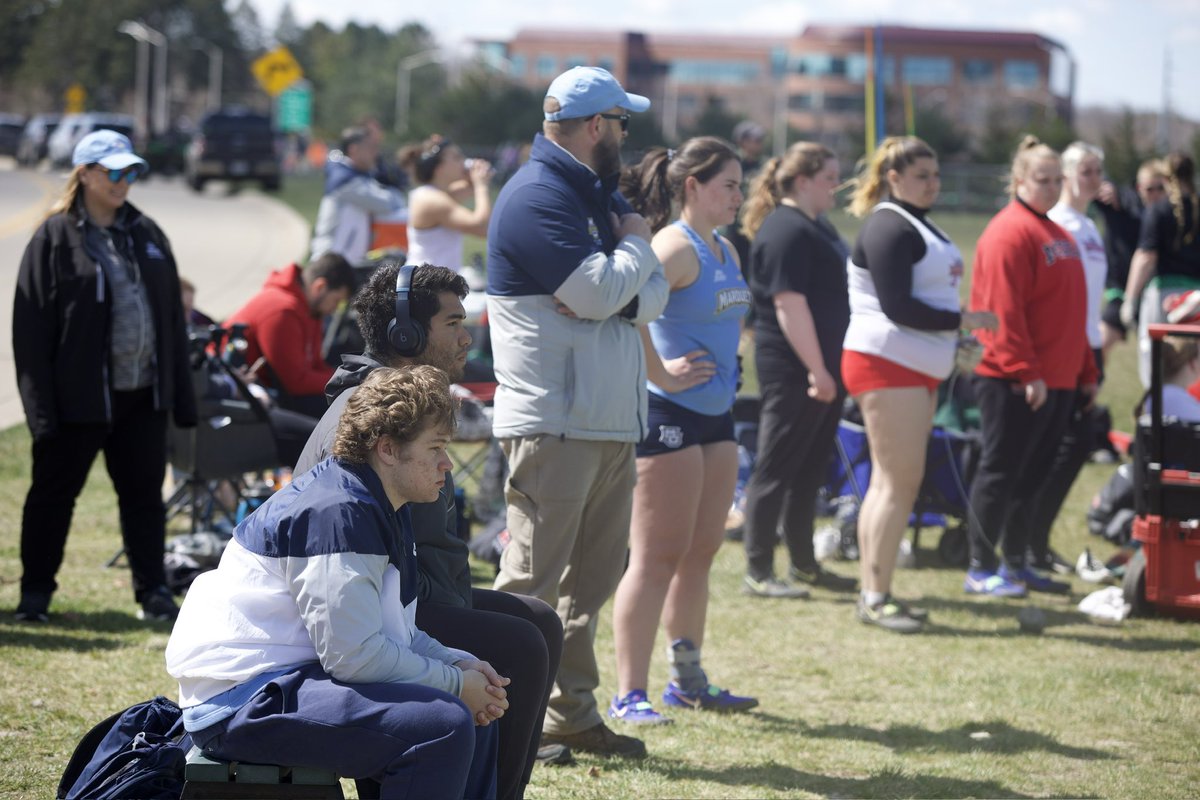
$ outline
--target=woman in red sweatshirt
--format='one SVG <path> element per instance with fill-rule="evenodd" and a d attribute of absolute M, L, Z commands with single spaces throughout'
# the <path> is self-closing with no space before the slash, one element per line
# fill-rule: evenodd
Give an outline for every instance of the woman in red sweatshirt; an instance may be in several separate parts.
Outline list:
<path fill-rule="evenodd" d="M 1073 238 L 1045 215 L 1057 202 L 1064 181 L 1060 156 L 1030 135 L 1021 144 L 1013 164 L 1010 191 L 1013 200 L 991 220 L 977 244 L 972 280 L 971 307 L 992 309 L 1000 319 L 998 331 L 978 334 L 986 349 L 973 381 L 981 413 L 983 443 L 981 461 L 971 489 L 970 562 L 964 588 L 968 593 L 1012 597 L 1024 596 L 1029 590 L 1065 593 L 1070 587 L 1039 574 L 1026 563 L 1032 501 L 1067 425 L 1077 389 L 1088 404 L 1095 395 L 1098 374 L 1085 334 L 1086 286 L 1082 263 Z"/>

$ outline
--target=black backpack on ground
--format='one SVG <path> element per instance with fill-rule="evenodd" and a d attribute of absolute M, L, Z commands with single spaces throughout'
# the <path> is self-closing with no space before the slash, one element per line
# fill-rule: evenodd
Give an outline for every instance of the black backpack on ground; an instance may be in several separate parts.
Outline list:
<path fill-rule="evenodd" d="M 114 714 L 95 726 L 80 740 L 60 781 L 56 796 L 60 800 L 177 800 L 182 795 L 186 757 L 192 745 L 190 735 L 184 732 L 181 709 L 167 698 L 160 696 Z"/>

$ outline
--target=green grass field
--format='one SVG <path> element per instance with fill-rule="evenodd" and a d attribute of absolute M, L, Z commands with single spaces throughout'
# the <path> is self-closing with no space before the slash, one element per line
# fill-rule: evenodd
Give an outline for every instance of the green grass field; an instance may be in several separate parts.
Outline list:
<path fill-rule="evenodd" d="M 1074 605 L 1093 585 L 1074 579 L 1072 598 L 1036 596 L 1028 601 L 984 601 L 962 594 L 962 570 L 944 566 L 933 551 L 937 530 L 922 536 L 916 567 L 898 572 L 896 593 L 930 608 L 933 624 L 922 636 L 901 637 L 858 624 L 849 597 L 819 592 L 810 601 L 768 601 L 745 597 L 738 591 L 744 563 L 739 544 L 726 543 L 714 564 L 705 658 L 712 679 L 736 691 L 761 697 L 761 708 L 739 717 L 676 713 L 677 725 L 644 732 L 651 755 L 640 763 L 582 757 L 572 768 L 536 768 L 528 796 L 534 800 L 565 798 L 908 798 L 1014 797 L 1193 798 L 1200 792 L 1200 700 L 1196 691 L 1200 625 L 1164 619 L 1133 619 L 1116 628 L 1089 623 Z M 23 426 L 0 432 L 0 568 L 0 798 L 48 798 L 82 732 L 114 711 L 159 693 L 174 697 L 175 687 L 162 666 L 168 626 L 137 621 L 127 569 L 102 566 L 119 545 L 115 501 L 104 468 L 98 463 L 78 504 L 50 625 L 18 625 L 10 619 L 18 598 L 20 513 L 29 478 L 29 436 Z M 1114 467 L 1088 465 L 1054 526 L 1053 545 L 1072 559 L 1087 546 L 1104 558 L 1113 548 L 1087 534 L 1083 522 L 1088 500 Z M 1117 350 L 1101 400 L 1129 409 L 1137 397 L 1130 346 Z M 598 651 L 602 672 L 601 699 L 616 691 L 610 619 L 606 611 L 599 620 Z M 937 218 L 967 252 L 985 219 L 942 214 Z M 1049 624 L 1043 636 L 1020 633 L 1015 615 L 1029 604 L 1045 609 Z M 665 659 L 660 651 L 652 666 L 652 695 L 665 683 Z M 856 563 L 833 563 L 833 571 L 854 575 Z M 1114 414 L 1120 427 L 1130 429 L 1124 414 Z"/>

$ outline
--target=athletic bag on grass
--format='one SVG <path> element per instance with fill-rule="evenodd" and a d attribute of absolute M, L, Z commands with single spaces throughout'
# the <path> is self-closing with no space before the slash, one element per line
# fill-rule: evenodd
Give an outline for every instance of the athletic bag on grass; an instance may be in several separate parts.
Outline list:
<path fill-rule="evenodd" d="M 60 781 L 56 797 L 60 800 L 177 800 L 182 795 L 186 757 L 192 745 L 190 736 L 184 731 L 181 709 L 162 695 L 114 714 L 91 729 L 79 742 Z"/>

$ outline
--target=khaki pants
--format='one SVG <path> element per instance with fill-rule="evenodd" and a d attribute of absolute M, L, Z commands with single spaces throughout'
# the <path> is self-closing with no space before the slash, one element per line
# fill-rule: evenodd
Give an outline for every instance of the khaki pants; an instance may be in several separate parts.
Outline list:
<path fill-rule="evenodd" d="M 544 726 L 545 733 L 561 735 L 576 733 L 602 723 L 594 693 L 600 682 L 594 648 L 597 615 L 617 587 L 625 565 L 634 485 L 636 478 L 634 443 L 583 441 L 542 435 L 501 440 L 510 471 L 506 489 L 510 542 L 502 557 L 495 589 L 535 596 L 555 607 L 564 627 L 563 653 Z"/>

